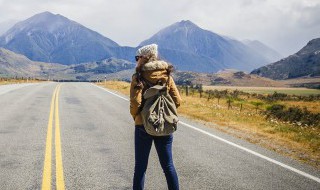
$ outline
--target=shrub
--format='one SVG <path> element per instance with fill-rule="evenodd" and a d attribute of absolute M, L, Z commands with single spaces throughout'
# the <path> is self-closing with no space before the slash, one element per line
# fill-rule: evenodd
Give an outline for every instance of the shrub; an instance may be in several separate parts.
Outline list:
<path fill-rule="evenodd" d="M 309 111 L 305 108 L 302 109 L 298 107 L 289 107 L 287 110 L 284 105 L 276 104 L 273 105 L 267 108 L 266 112 L 267 118 L 274 117 L 278 119 L 283 121 L 287 121 L 293 123 L 299 123 L 303 125 L 313 126 L 320 127 L 320 113 L 313 113 Z"/>

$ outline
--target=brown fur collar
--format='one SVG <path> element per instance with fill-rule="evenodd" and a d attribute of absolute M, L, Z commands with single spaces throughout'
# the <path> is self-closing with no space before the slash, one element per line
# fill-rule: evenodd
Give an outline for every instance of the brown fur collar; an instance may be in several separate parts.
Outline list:
<path fill-rule="evenodd" d="M 142 70 L 145 71 L 159 70 L 164 69 L 168 69 L 168 63 L 167 63 L 164 61 L 159 60 L 155 61 L 149 62 L 144 65 L 143 64 Z"/>

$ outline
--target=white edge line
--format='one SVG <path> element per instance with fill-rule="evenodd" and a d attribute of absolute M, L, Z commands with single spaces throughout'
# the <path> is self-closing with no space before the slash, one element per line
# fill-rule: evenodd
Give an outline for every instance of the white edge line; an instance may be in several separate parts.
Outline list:
<path fill-rule="evenodd" d="M 273 163 L 290 170 L 308 178 L 320 183 L 320 178 L 318 178 L 309 174 L 292 167 L 282 163 L 273 159 L 258 153 L 249 149 L 231 142 L 222 138 L 205 131 L 201 129 L 195 127 L 186 123 L 180 121 L 178 122 L 184 125 L 197 131 L 212 137 L 214 138 L 230 145 L 238 148 L 256 156 L 266 160 Z"/>
<path fill-rule="evenodd" d="M 285 164 L 268 157 L 256 152 L 242 146 L 236 144 L 227 140 L 212 134 L 208 132 L 193 126 L 188 124 L 181 121 L 178 122 L 185 126 L 190 128 L 207 135 L 223 142 L 240 149 L 256 156 L 266 160 L 282 167 L 292 171 L 296 173 L 320 183 L 320 178 L 314 176 L 297 169 Z M 123 97 L 108 90 L 99 86 L 92 84 L 92 85 L 97 87 L 120 98 L 124 100 L 129 101 L 128 99 Z"/>

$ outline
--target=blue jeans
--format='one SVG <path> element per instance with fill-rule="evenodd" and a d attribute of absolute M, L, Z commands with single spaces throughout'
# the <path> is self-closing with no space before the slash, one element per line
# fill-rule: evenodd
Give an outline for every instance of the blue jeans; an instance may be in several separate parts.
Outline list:
<path fill-rule="evenodd" d="M 155 146 L 159 159 L 162 168 L 165 175 L 167 181 L 167 185 L 169 190 L 178 190 L 179 186 L 178 177 L 173 163 L 172 154 L 172 148 L 173 136 L 171 135 L 169 136 L 157 137 L 147 134 L 143 126 L 135 126 L 135 163 L 133 183 L 133 190 L 143 190 L 144 188 L 145 173 L 147 168 L 149 155 L 151 148 L 153 140 L 154 141 Z"/>

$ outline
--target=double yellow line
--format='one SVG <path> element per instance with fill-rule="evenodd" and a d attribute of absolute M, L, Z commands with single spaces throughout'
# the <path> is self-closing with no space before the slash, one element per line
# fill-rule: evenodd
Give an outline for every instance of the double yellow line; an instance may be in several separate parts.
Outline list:
<path fill-rule="evenodd" d="M 59 190 L 64 190 L 65 188 L 63 170 L 61 151 L 60 125 L 59 116 L 59 96 L 61 84 L 59 84 L 55 89 L 52 97 L 48 124 L 48 128 L 46 140 L 45 158 L 44 165 L 43 173 L 42 186 L 42 190 L 51 190 L 51 183 L 52 175 L 51 177 L 52 155 L 52 143 L 53 125 L 53 121 L 55 121 L 55 145 L 56 177 L 56 189 Z"/>

